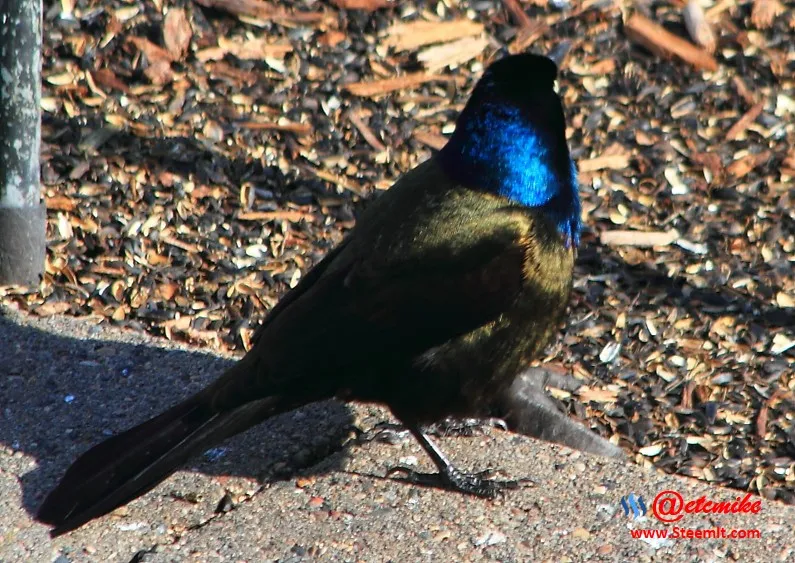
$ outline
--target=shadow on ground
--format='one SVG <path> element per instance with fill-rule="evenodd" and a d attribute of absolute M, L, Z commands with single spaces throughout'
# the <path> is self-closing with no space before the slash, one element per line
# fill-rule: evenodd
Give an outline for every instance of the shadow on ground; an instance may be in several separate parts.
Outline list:
<path fill-rule="evenodd" d="M 211 381 L 233 362 L 206 353 L 157 347 L 147 343 L 138 335 L 129 332 L 129 342 L 101 340 L 102 329 L 83 323 L 74 338 L 62 337 L 47 331 L 18 324 L 0 312 L 0 393 L 2 408 L 0 419 L 0 446 L 36 459 L 37 468 L 20 476 L 24 508 L 34 515 L 42 500 L 76 456 L 108 436 L 148 419 Z M 344 405 L 330 401 L 316 404 L 273 418 L 241 435 L 226 441 L 221 447 L 193 459 L 186 467 L 206 474 L 240 476 L 261 479 L 272 477 L 287 478 L 341 448 L 352 423 L 352 415 Z M 323 471 L 334 471 L 338 467 L 333 463 L 323 463 Z M 341 461 L 341 455 L 331 458 Z"/>

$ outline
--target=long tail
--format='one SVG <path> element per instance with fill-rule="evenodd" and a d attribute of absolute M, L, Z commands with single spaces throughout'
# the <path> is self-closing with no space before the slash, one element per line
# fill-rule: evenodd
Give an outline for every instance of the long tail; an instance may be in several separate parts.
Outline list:
<path fill-rule="evenodd" d="M 73 463 L 57 486 L 47 497 L 38 512 L 38 520 L 55 526 L 49 534 L 54 537 L 70 531 L 95 518 L 101 516 L 143 494 L 165 479 L 190 457 L 282 410 L 277 397 L 270 397 L 244 404 L 232 410 L 221 412 L 213 409 L 211 395 L 205 390 L 146 422 L 109 439 L 90 449 Z"/>

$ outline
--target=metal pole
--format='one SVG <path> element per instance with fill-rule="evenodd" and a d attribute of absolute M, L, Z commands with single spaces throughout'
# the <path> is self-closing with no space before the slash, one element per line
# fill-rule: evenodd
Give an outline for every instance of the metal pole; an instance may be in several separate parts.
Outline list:
<path fill-rule="evenodd" d="M 41 135 L 40 107 L 41 91 L 41 42 L 42 0 L 0 0 L 0 284 L 37 284 L 44 265 L 45 245 L 46 209 L 41 197 L 39 159 Z"/>

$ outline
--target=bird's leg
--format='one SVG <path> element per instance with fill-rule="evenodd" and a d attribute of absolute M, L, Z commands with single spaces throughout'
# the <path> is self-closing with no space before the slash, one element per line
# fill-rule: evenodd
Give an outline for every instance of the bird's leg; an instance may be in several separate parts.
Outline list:
<path fill-rule="evenodd" d="M 425 433 L 437 436 L 463 436 L 470 437 L 478 434 L 482 434 L 486 428 L 496 428 L 507 431 L 508 429 L 507 423 L 502 419 L 493 417 L 487 418 L 466 418 L 460 419 L 448 417 L 441 421 L 428 426 Z"/>
<path fill-rule="evenodd" d="M 493 498 L 501 491 L 508 489 L 515 489 L 519 487 L 519 482 L 511 480 L 499 481 L 487 478 L 493 472 L 489 470 L 477 473 L 466 473 L 454 467 L 437 445 L 416 425 L 408 425 L 408 428 L 428 454 L 439 470 L 439 473 L 422 473 L 403 466 L 394 467 L 388 471 L 387 476 L 396 473 L 403 473 L 405 480 L 416 484 L 446 488 L 482 497 Z"/>

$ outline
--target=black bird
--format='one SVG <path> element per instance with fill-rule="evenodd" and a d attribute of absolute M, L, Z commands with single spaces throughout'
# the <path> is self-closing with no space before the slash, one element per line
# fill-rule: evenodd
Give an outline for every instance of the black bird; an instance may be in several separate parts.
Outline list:
<path fill-rule="evenodd" d="M 54 526 L 52 536 L 67 532 L 147 492 L 195 454 L 274 415 L 330 397 L 383 403 L 410 429 L 439 469 L 438 479 L 442 485 L 476 495 L 491 496 L 512 482 L 497 482 L 456 470 L 420 427 L 448 416 L 476 416 L 489 410 L 493 401 L 508 389 L 525 362 L 538 355 L 556 332 L 567 305 L 580 229 L 580 209 L 575 169 L 567 147 L 562 103 L 553 88 L 558 67 L 550 59 L 528 53 L 502 58 L 487 68 L 458 119 L 453 137 L 437 154 L 402 177 L 367 208 L 348 237 L 309 272 L 272 310 L 254 336 L 252 349 L 213 384 L 156 417 L 95 446 L 76 460 L 42 505 L 37 518 Z"/>

